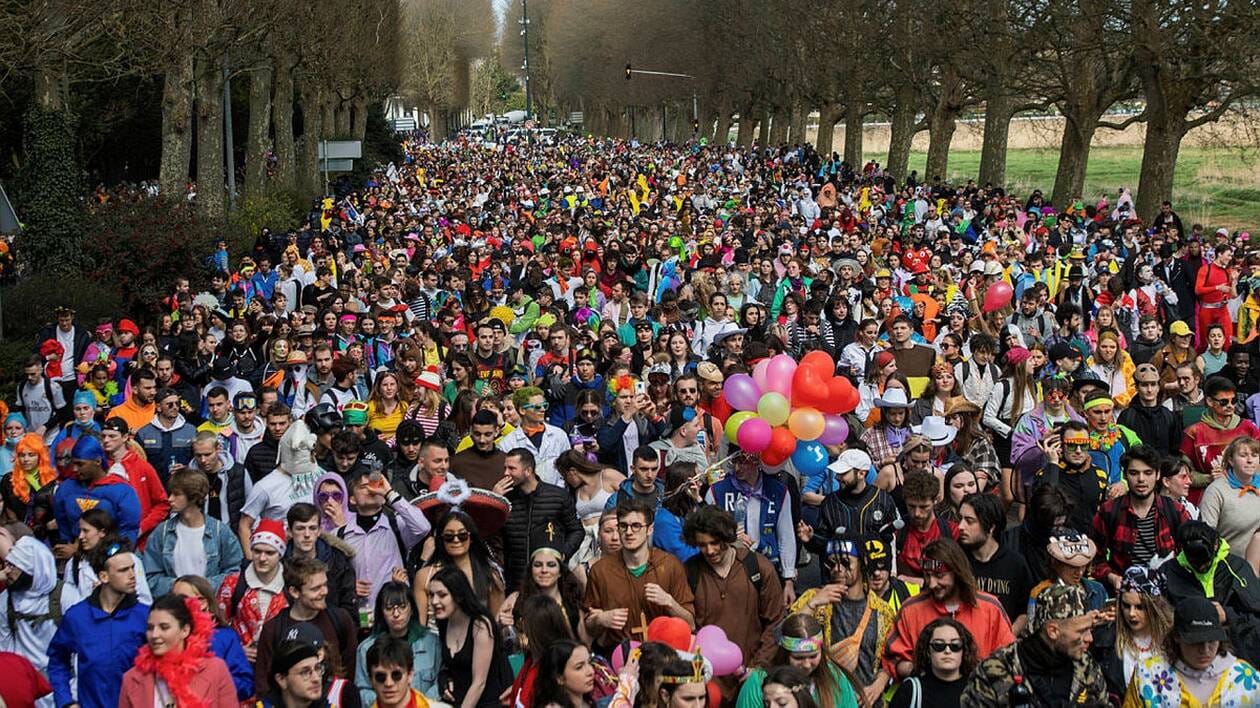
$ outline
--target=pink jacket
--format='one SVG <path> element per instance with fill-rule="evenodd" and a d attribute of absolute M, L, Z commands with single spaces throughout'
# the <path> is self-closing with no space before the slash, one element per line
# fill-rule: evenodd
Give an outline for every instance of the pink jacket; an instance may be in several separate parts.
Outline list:
<path fill-rule="evenodd" d="M 237 700 L 233 681 L 226 665 L 219 657 L 207 656 L 201 659 L 202 665 L 189 681 L 189 691 L 202 698 L 208 708 L 238 708 L 241 703 Z M 124 674 L 119 701 L 120 708 L 151 708 L 154 704 L 154 695 L 156 674 L 134 666 Z"/>

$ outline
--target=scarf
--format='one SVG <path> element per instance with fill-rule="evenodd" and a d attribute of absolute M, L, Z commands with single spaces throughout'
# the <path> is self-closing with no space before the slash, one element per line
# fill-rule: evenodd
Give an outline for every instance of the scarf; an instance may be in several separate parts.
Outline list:
<path fill-rule="evenodd" d="M 1209 427 L 1217 430 L 1226 431 L 1236 428 L 1241 422 L 1240 416 L 1236 413 L 1231 413 L 1230 417 L 1225 423 L 1221 423 L 1210 411 L 1205 411 L 1201 419 L 1204 424 Z"/>
<path fill-rule="evenodd" d="M 1239 490 L 1238 496 L 1242 497 L 1249 493 L 1260 496 L 1260 489 L 1250 483 L 1245 483 L 1238 479 L 1231 465 L 1226 471 L 1226 479 L 1231 489 Z"/>
<path fill-rule="evenodd" d="M 734 475 L 730 475 L 731 483 L 737 491 L 748 499 L 755 498 L 765 503 L 772 501 L 765 495 L 764 488 L 764 484 L 759 474 L 757 485 L 755 487 L 744 482 Z"/>
<path fill-rule="evenodd" d="M 182 651 L 169 651 L 160 657 L 154 656 L 147 644 L 140 648 L 134 666 L 147 673 L 152 673 L 165 682 L 180 708 L 203 708 L 207 705 L 203 698 L 191 689 L 191 680 L 201 671 L 210 652 L 210 642 L 213 626 L 210 616 L 201 610 L 197 600 L 188 597 L 185 602 L 192 616 L 192 630 Z"/>

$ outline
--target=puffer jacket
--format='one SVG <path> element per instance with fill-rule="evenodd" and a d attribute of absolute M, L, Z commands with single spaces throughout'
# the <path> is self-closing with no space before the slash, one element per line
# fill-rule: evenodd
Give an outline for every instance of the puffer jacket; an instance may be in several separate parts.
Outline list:
<path fill-rule="evenodd" d="M 68 479 L 59 484 L 54 497 L 54 515 L 63 544 L 78 538 L 78 521 L 84 510 L 98 507 L 106 510 L 117 523 L 119 533 L 134 542 L 139 534 L 141 514 L 140 503 L 135 491 L 128 481 L 116 475 L 107 474 L 87 486 L 76 479 Z"/>
<path fill-rule="evenodd" d="M 1169 602 L 1173 604 L 1190 597 L 1203 597 L 1219 603 L 1224 609 L 1226 617 L 1226 628 L 1237 655 L 1253 664 L 1260 660 L 1260 582 L 1246 560 L 1230 553 L 1230 544 L 1221 538 L 1216 554 L 1203 574 L 1195 571 L 1182 553 L 1178 553 L 1173 560 L 1163 565 Z"/>
<path fill-rule="evenodd" d="M 518 588 L 522 582 L 535 542 L 540 539 L 538 526 L 550 542 L 568 558 L 579 549 L 584 537 L 584 530 L 577 518 L 573 497 L 563 488 L 540 481 L 533 493 L 527 494 L 518 487 L 509 492 L 507 496 L 512 506 L 507 520 L 501 533 L 504 541 L 504 555 L 506 588 Z"/>

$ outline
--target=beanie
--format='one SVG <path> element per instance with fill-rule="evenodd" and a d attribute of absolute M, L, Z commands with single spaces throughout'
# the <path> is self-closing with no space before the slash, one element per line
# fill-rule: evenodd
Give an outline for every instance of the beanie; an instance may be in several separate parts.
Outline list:
<path fill-rule="evenodd" d="M 90 406 L 94 411 L 97 407 L 97 402 L 95 396 L 90 391 L 80 390 L 75 393 L 72 402 L 72 406 L 85 405 Z"/>
<path fill-rule="evenodd" d="M 283 523 L 275 519 L 263 519 L 258 523 L 250 537 L 250 549 L 260 545 L 272 548 L 279 554 L 283 555 L 286 549 L 286 536 Z"/>

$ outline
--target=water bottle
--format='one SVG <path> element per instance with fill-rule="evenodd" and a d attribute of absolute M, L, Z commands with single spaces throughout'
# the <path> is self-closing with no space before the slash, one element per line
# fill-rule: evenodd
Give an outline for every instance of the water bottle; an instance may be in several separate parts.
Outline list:
<path fill-rule="evenodd" d="M 374 617 L 372 608 L 370 606 L 366 601 L 360 603 L 359 612 L 359 627 L 365 630 L 370 630 L 373 624 Z"/>
<path fill-rule="evenodd" d="M 1008 692 L 1008 705 L 1012 708 L 1016 708 L 1020 706 L 1033 706 L 1033 696 L 1031 691 L 1025 683 L 1022 675 L 1017 674 L 1012 677 L 1013 683 Z"/>
<path fill-rule="evenodd" d="M 696 441 L 699 446 L 703 448 L 706 443 L 706 431 L 702 429 L 696 434 Z"/>
<path fill-rule="evenodd" d="M 733 515 L 736 521 L 738 531 L 747 532 L 746 526 L 747 514 L 747 501 L 743 496 L 739 496 L 734 503 Z M 754 545 L 750 550 L 755 550 L 755 540 Z"/>

